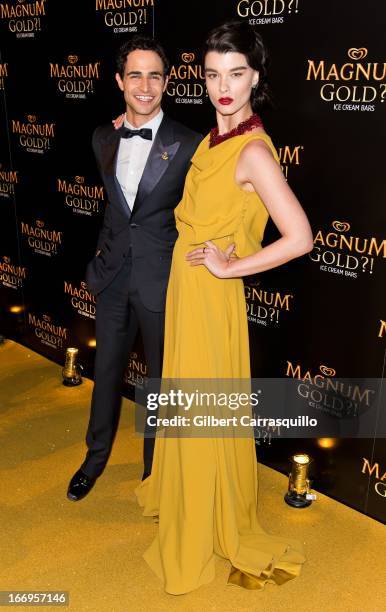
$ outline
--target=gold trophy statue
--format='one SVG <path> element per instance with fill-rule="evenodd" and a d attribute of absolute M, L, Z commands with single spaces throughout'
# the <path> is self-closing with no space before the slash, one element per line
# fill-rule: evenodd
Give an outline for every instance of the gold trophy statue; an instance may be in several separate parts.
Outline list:
<path fill-rule="evenodd" d="M 82 383 L 81 373 L 80 375 L 81 366 L 77 364 L 78 348 L 66 348 L 66 355 L 65 364 L 62 371 L 63 379 L 63 384 L 66 386 L 76 386 Z"/>
<path fill-rule="evenodd" d="M 312 460 L 307 454 L 299 454 L 292 455 L 290 459 L 292 463 L 292 468 L 289 477 L 289 481 L 288 490 L 284 498 L 287 504 L 297 508 L 301 508 L 309 506 L 316 497 L 316 495 L 310 492 L 310 487 L 311 481 L 309 478 L 309 467 Z"/>

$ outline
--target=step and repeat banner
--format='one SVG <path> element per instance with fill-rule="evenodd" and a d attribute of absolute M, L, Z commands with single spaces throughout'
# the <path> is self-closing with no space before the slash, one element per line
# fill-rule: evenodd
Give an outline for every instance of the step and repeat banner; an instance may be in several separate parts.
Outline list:
<path fill-rule="evenodd" d="M 314 233 L 314 250 L 307 256 L 245 281 L 253 375 L 257 377 L 289 377 L 305 383 L 311 406 L 328 412 L 324 391 L 327 381 L 336 378 L 373 380 L 384 376 L 386 323 L 384 260 L 385 256 L 384 141 L 386 78 L 383 39 L 386 8 L 376 0 L 220 0 L 188 2 L 181 0 L 66 0 L 12 0 L 0 2 L 0 208 L 1 230 L 0 269 L 1 333 L 62 364 L 67 346 L 76 346 L 86 374 L 91 377 L 95 350 L 95 299 L 84 283 L 85 266 L 93 255 L 106 204 L 106 195 L 96 168 L 90 144 L 93 129 L 124 111 L 122 96 L 115 83 L 115 52 L 124 40 L 136 33 L 158 37 L 166 48 L 171 62 L 170 79 L 162 107 L 174 118 L 205 135 L 216 121 L 206 92 L 200 52 L 208 30 L 226 20 L 239 18 L 256 27 L 269 48 L 271 60 L 270 78 L 276 105 L 262 117 L 279 153 L 284 174 L 308 214 Z M 256 442 L 259 460 L 286 473 L 292 452 L 308 452 L 313 458 L 313 486 L 331 497 L 386 523 L 386 440 L 377 438 L 376 427 L 372 438 L 285 440 L 264 435 Z M 139 337 L 125 373 L 124 391 L 128 396 L 146 383 L 146 367 Z M 268 223 L 264 245 L 279 237 L 274 226 Z M 350 401 L 360 407 L 366 392 L 356 397 L 348 391 Z"/>

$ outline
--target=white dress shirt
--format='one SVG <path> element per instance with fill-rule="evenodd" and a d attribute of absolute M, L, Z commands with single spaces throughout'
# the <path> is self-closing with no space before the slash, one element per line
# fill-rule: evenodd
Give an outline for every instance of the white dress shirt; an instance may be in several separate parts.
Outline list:
<path fill-rule="evenodd" d="M 149 121 L 138 128 L 130 124 L 127 120 L 125 114 L 124 123 L 125 127 L 136 130 L 149 127 L 152 131 L 152 140 L 146 140 L 139 136 L 134 136 L 130 138 L 121 138 L 120 141 L 117 162 L 116 175 L 130 210 L 132 210 L 138 189 L 139 183 L 157 132 L 163 117 L 163 112 L 161 108 L 159 113 Z"/>

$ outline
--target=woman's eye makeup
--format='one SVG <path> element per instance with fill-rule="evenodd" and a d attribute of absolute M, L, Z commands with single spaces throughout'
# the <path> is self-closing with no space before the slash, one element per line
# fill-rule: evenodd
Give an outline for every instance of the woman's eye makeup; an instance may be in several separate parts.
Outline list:
<path fill-rule="evenodd" d="M 205 72 L 205 77 L 209 79 L 213 79 L 219 76 L 217 73 L 207 72 L 206 74 Z M 245 73 L 243 72 L 234 72 L 229 75 L 232 77 L 240 77 Z"/>

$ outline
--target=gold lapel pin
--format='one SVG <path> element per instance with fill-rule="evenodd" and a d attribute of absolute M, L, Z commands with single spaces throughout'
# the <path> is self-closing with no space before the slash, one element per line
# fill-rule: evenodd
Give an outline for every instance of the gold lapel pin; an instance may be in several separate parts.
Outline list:
<path fill-rule="evenodd" d="M 162 159 L 164 160 L 168 160 L 169 158 L 169 156 L 167 152 L 165 151 L 164 151 L 161 156 Z"/>

